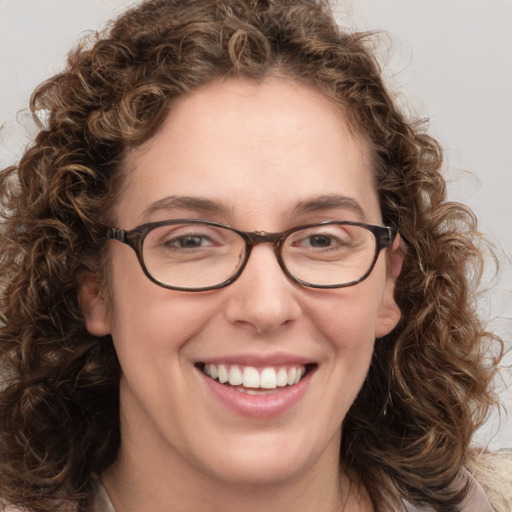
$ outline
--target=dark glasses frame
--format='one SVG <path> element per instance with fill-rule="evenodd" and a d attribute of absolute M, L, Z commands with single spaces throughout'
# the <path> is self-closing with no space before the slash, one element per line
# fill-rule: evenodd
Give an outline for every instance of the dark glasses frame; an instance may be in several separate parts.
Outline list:
<path fill-rule="evenodd" d="M 108 228 L 107 239 L 116 240 L 131 247 L 135 252 L 139 262 L 146 276 L 154 283 L 165 288 L 180 291 L 196 292 L 213 290 L 225 287 L 236 281 L 242 273 L 247 263 L 254 246 L 263 243 L 272 243 L 278 263 L 285 274 L 294 282 L 306 287 L 324 289 L 341 288 L 355 285 L 366 279 L 372 271 L 379 255 L 383 249 L 393 244 L 398 232 L 395 227 L 376 225 L 353 221 L 327 221 L 298 226 L 282 232 L 269 233 L 262 231 L 256 231 L 250 232 L 239 230 L 228 225 L 216 222 L 196 219 L 176 219 L 143 224 L 130 230 L 126 230 L 114 228 Z M 164 226 L 184 223 L 206 225 L 230 230 L 238 235 L 244 240 L 246 249 L 243 261 L 232 277 L 218 284 L 197 288 L 191 288 L 169 285 L 159 281 L 151 275 L 145 264 L 143 256 L 143 244 L 146 237 L 152 230 Z M 361 227 L 372 233 L 376 240 L 376 250 L 371 264 L 366 272 L 358 279 L 347 283 L 322 285 L 307 282 L 293 275 L 287 268 L 282 256 L 282 246 L 287 237 L 300 230 L 329 225 L 348 225 Z"/>

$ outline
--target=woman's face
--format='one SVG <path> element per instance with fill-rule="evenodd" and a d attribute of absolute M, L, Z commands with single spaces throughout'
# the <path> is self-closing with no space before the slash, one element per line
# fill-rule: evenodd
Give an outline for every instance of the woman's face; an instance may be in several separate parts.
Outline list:
<path fill-rule="evenodd" d="M 389 251 L 382 251 L 371 275 L 360 284 L 345 288 L 323 290 L 303 287 L 286 278 L 269 243 L 256 245 L 240 278 L 226 288 L 205 292 L 180 292 L 159 287 L 145 276 L 131 247 L 110 240 L 111 306 L 109 314 L 101 295 L 91 299 L 81 292 L 88 329 L 97 336 L 111 333 L 122 369 L 121 392 L 122 457 L 145 467 L 177 467 L 226 482 L 251 483 L 282 482 L 338 464 L 341 425 L 367 374 L 375 338 L 387 334 L 396 324 L 399 314 L 393 299 L 394 278 L 390 274 Z M 330 220 L 353 220 L 381 224 L 378 198 L 372 181 L 370 156 L 365 145 L 349 129 L 341 114 L 325 97 L 297 83 L 276 79 L 257 84 L 232 79 L 209 85 L 177 101 L 160 132 L 141 148 L 131 151 L 125 162 L 126 181 L 115 210 L 118 228 L 129 229 L 148 222 L 172 219 L 202 219 L 221 222 L 242 230 L 276 232 L 305 224 Z M 218 370 L 251 367 L 270 380 L 284 370 L 288 380 L 298 369 L 309 368 L 300 383 L 246 393 L 244 387 L 220 383 L 202 371 L 205 364 Z"/>

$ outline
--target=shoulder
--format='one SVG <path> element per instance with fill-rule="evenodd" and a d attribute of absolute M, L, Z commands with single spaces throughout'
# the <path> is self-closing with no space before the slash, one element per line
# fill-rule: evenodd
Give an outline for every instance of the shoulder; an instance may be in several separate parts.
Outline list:
<path fill-rule="evenodd" d="M 512 450 L 502 450 L 496 453 L 492 453 L 480 450 L 472 450 L 467 456 L 458 478 L 454 483 L 457 487 L 467 485 L 468 491 L 460 510 L 466 512 L 512 512 Z M 433 512 L 432 508 L 414 506 L 404 500 L 404 507 L 407 512 Z"/>
<path fill-rule="evenodd" d="M 508 512 L 512 511 L 512 449 L 505 449 L 495 453 L 478 450 L 471 451 L 465 461 L 465 467 L 482 487 L 490 502 L 496 512 Z"/>

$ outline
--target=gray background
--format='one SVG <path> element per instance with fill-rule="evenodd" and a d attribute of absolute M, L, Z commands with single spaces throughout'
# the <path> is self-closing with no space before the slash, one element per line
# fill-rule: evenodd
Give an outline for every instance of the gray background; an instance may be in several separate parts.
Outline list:
<path fill-rule="evenodd" d="M 416 116 L 430 118 L 431 132 L 445 147 L 446 168 L 451 197 L 470 205 L 478 215 L 481 229 L 496 243 L 501 260 L 501 271 L 496 279 L 490 274 L 487 281 L 493 289 L 481 299 L 481 314 L 505 341 L 508 349 L 512 344 L 512 92 L 512 0 L 348 0 L 337 4 L 336 9 L 340 23 L 363 30 L 385 30 L 389 35 L 382 35 L 381 61 L 385 64 L 386 75 L 401 104 Z M 62 68 L 68 50 L 87 32 L 101 29 L 110 18 L 122 12 L 124 7 L 137 3 L 132 0 L 0 0 L 0 123 L 4 124 L 0 136 L 0 168 L 15 163 L 35 131 L 25 111 L 30 94 L 36 85 Z M 500 418 L 495 414 L 477 436 L 477 442 L 493 449 L 512 446 L 512 391 L 512 354 L 508 353 L 497 385 L 505 407 Z"/>

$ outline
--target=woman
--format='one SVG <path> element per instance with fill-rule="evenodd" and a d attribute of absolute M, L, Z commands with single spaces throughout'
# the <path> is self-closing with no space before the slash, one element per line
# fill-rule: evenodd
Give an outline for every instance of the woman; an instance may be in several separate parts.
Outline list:
<path fill-rule="evenodd" d="M 368 511 L 393 510 L 492 510 L 484 491 L 466 469 L 470 439 L 494 401 L 488 387 L 498 364 L 482 357 L 493 337 L 485 332 L 476 314 L 471 273 L 480 271 L 481 257 L 474 216 L 467 208 L 446 201 L 439 146 L 418 127 L 406 121 L 387 94 L 365 35 L 341 33 L 323 2 L 185 1 L 154 0 L 126 13 L 90 48 L 79 48 L 70 58 L 68 69 L 39 87 L 32 98 L 33 111 L 47 113 L 47 122 L 18 165 L 1 174 L 5 219 L 2 234 L 2 365 L 5 382 L 1 397 L 1 495 L 6 503 L 32 511 L 75 510 L 159 511 L 236 510 Z"/>

